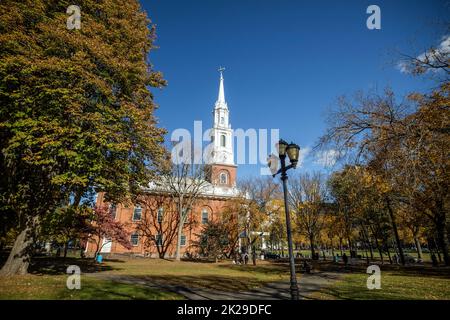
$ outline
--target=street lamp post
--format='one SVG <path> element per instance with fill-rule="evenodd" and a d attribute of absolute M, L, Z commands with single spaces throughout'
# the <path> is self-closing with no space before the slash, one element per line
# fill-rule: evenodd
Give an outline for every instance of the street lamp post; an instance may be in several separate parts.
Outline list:
<path fill-rule="evenodd" d="M 281 164 L 281 168 L 273 175 L 274 178 L 277 174 L 281 173 L 281 179 L 283 183 L 284 203 L 285 208 L 286 220 L 287 235 L 289 255 L 290 273 L 290 284 L 291 300 L 299 300 L 299 291 L 296 278 L 295 269 L 295 263 L 293 251 L 293 247 L 291 229 L 291 224 L 288 200 L 287 179 L 288 181 L 287 171 L 292 168 L 296 168 L 298 162 L 299 154 L 300 147 L 293 143 L 289 144 L 283 140 L 281 138 L 278 145 L 278 151 Z M 288 156 L 290 161 L 290 165 L 286 166 L 286 155 Z"/>

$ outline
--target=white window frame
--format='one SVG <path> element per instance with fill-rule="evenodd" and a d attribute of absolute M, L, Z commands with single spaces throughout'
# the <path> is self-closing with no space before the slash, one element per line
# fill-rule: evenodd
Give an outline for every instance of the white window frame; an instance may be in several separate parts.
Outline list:
<path fill-rule="evenodd" d="M 226 172 L 221 172 L 219 175 L 219 183 L 223 185 L 227 185 L 228 183 L 228 173 Z M 225 177 L 225 182 L 222 181 L 222 177 Z"/>
<path fill-rule="evenodd" d="M 163 207 L 159 207 L 157 213 L 157 221 L 160 225 L 163 221 L 164 209 Z"/>
<path fill-rule="evenodd" d="M 207 209 L 202 209 L 201 216 L 201 223 L 203 224 L 207 224 L 209 221 L 209 213 Z M 206 222 L 204 222 L 204 215 L 206 212 Z"/>
<path fill-rule="evenodd" d="M 139 245 L 139 238 L 140 238 L 138 233 L 136 232 L 135 232 L 131 234 L 130 241 L 133 247 L 134 245 L 135 247 Z M 137 239 L 136 244 L 133 243 L 133 237 L 137 237 Z"/>
<path fill-rule="evenodd" d="M 140 205 L 136 205 L 133 210 L 132 221 L 141 221 L 142 217 L 142 212 L 143 210 L 141 206 Z M 135 215 L 136 209 L 140 210 L 140 212 L 139 219 L 135 219 Z"/>

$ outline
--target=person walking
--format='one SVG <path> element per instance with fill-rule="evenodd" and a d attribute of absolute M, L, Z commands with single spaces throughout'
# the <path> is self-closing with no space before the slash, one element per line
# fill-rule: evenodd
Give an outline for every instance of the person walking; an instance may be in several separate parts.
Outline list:
<path fill-rule="evenodd" d="M 348 258 L 345 252 L 342 257 L 343 261 L 345 265 L 346 267 L 348 263 Z"/>

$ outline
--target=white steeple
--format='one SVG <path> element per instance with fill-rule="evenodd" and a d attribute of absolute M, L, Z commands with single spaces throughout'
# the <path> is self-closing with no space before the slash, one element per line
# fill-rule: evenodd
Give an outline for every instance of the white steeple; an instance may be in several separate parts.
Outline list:
<path fill-rule="evenodd" d="M 220 78 L 218 98 L 213 111 L 213 126 L 211 130 L 211 137 L 213 144 L 211 157 L 212 163 L 234 165 L 233 142 L 233 134 L 229 120 L 229 112 L 225 97 L 223 71 L 226 69 L 221 67 L 218 71 L 220 72 Z"/>
<path fill-rule="evenodd" d="M 227 104 L 225 100 L 224 85 L 223 71 L 225 71 L 225 68 L 221 67 L 217 70 L 220 72 L 220 80 L 219 89 L 218 98 L 215 104 L 215 108 L 221 108 L 228 109 Z"/>

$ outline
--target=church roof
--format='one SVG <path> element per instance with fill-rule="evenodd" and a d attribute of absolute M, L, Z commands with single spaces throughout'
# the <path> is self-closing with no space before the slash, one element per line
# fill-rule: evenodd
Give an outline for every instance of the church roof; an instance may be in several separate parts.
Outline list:
<path fill-rule="evenodd" d="M 189 192 L 189 187 L 185 186 L 191 184 L 193 190 L 195 185 L 201 185 L 199 192 L 199 197 L 216 198 L 231 198 L 238 197 L 242 196 L 241 191 L 235 186 L 231 187 L 225 186 L 215 185 L 205 180 L 190 183 L 188 182 L 182 182 L 184 186 L 180 186 L 180 190 L 183 187 L 185 192 Z M 171 188 L 170 183 L 162 179 L 159 181 L 153 181 L 149 183 L 147 187 L 144 188 L 144 191 L 151 193 L 167 193 L 169 194 L 173 192 L 173 188 Z M 186 181 L 190 180 L 186 177 Z"/>

